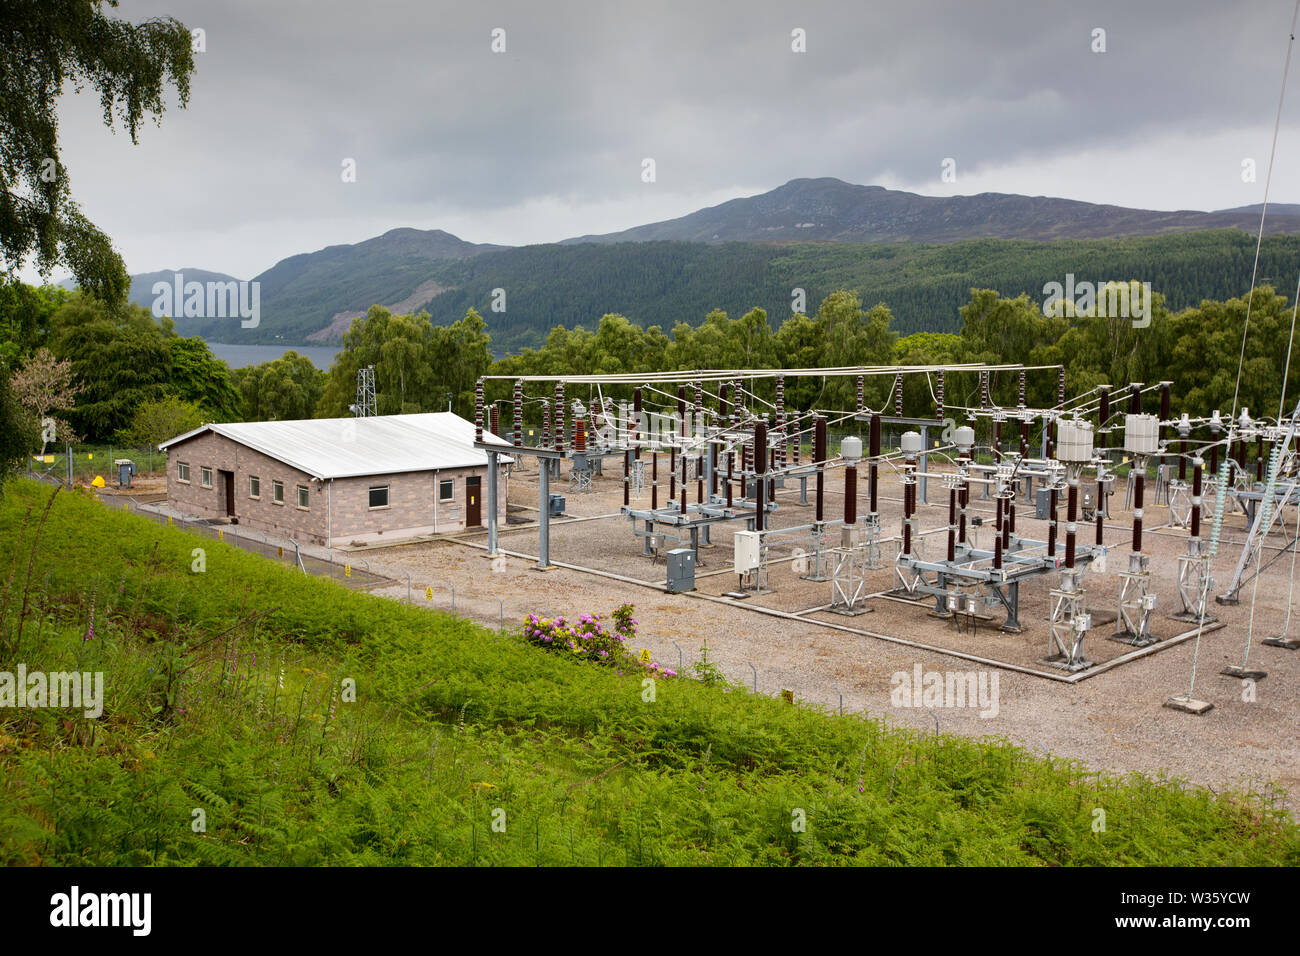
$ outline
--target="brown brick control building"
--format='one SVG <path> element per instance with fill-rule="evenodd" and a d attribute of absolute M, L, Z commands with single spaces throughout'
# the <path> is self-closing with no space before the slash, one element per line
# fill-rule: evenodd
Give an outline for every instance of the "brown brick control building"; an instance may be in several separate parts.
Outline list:
<path fill-rule="evenodd" d="M 219 519 L 331 547 L 458 531 L 486 524 L 487 453 L 473 447 L 474 424 L 448 412 L 423 414 L 295 421 L 210 424 L 160 444 L 168 454 L 168 503 L 179 511 Z M 504 522 L 507 494 L 505 465 L 501 465 L 497 517 Z M 483 439 L 508 451 L 510 444 L 485 431 Z"/>

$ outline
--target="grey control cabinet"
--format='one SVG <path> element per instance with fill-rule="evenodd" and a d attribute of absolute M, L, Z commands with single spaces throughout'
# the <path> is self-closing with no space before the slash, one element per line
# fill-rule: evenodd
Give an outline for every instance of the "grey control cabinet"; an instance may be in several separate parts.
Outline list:
<path fill-rule="evenodd" d="M 1046 488 L 1041 488 L 1036 490 L 1035 507 L 1035 518 L 1044 520 L 1048 520 L 1052 517 L 1051 512 L 1051 490 Z"/>
<path fill-rule="evenodd" d="M 695 554 L 691 548 L 679 548 L 667 552 L 666 556 L 667 578 L 667 592 L 672 593 L 679 593 L 695 589 Z"/>

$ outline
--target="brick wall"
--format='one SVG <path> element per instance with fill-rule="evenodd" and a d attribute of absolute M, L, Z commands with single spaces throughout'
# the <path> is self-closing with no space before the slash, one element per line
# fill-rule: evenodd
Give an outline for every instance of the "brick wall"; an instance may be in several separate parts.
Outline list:
<path fill-rule="evenodd" d="M 240 525 L 278 533 L 315 543 L 324 543 L 326 526 L 326 496 L 323 483 L 315 482 L 301 471 L 214 433 L 208 432 L 169 449 L 167 490 L 169 503 L 180 510 L 206 517 L 222 517 L 226 515 L 224 485 L 220 470 L 232 471 L 235 476 L 235 514 Z M 213 487 L 204 489 L 201 483 L 201 466 L 213 468 Z M 309 495 L 307 511 L 298 507 L 297 487 L 306 485 Z M 179 463 L 189 463 L 190 480 L 188 485 L 178 480 Z M 283 504 L 276 504 L 273 499 L 274 484 L 277 480 L 283 483 Z M 250 496 L 250 476 L 260 479 L 260 497 L 255 499 Z"/>
<path fill-rule="evenodd" d="M 466 477 L 479 476 L 481 524 L 487 524 L 487 467 L 337 479 L 318 482 L 290 466 L 210 431 L 169 449 L 167 487 L 169 503 L 178 510 L 212 519 L 226 516 L 226 497 L 221 469 L 235 473 L 235 515 L 240 525 L 282 534 L 318 544 L 344 545 L 464 530 L 466 515 Z M 389 506 L 370 509 L 369 489 L 388 485 Z M 498 517 L 504 525 L 507 485 L 503 466 L 498 495 Z M 440 482 L 450 480 L 453 484 L 451 501 L 436 500 Z M 305 510 L 297 507 L 297 486 L 307 486 L 310 506 Z M 283 505 L 273 502 L 273 481 L 283 482 Z M 260 478 L 260 497 L 255 499 L 250 496 L 250 476 Z M 202 467 L 212 468 L 212 488 L 202 487 Z M 182 462 L 190 466 L 189 483 L 180 481 L 177 470 Z"/>

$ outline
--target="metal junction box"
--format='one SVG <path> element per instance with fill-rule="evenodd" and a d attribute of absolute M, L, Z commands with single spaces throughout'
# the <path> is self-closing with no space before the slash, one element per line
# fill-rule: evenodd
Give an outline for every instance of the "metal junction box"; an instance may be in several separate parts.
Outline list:
<path fill-rule="evenodd" d="M 562 516 L 565 512 L 566 504 L 566 500 L 565 496 L 557 494 L 550 494 L 548 502 L 549 508 L 549 517 L 556 517 Z"/>
<path fill-rule="evenodd" d="M 737 531 L 734 536 L 734 570 L 737 575 L 758 569 L 760 565 L 760 550 L 761 534 L 756 531 Z"/>
<path fill-rule="evenodd" d="M 1051 494 L 1050 489 L 1044 488 L 1036 489 L 1035 506 L 1035 519 L 1047 520 L 1052 517 L 1050 508 Z"/>
<path fill-rule="evenodd" d="M 679 548 L 667 552 L 666 556 L 667 578 L 667 592 L 672 593 L 679 593 L 695 589 L 695 553 L 689 548 Z"/>

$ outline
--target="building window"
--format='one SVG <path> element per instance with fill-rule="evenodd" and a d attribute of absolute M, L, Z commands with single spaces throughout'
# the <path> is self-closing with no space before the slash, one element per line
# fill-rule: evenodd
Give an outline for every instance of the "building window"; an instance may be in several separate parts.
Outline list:
<path fill-rule="evenodd" d="M 309 508 L 309 490 L 307 485 L 297 485 L 297 506 L 301 509 L 305 510 Z"/>
<path fill-rule="evenodd" d="M 273 480 L 273 503 L 278 504 L 284 504 L 284 489 L 283 482 L 279 480 Z"/>
<path fill-rule="evenodd" d="M 260 499 L 260 478 L 257 476 L 249 476 L 249 497 L 253 499 Z"/>
<path fill-rule="evenodd" d="M 201 483 L 204 488 L 211 488 L 213 485 L 213 473 L 211 468 L 207 466 L 203 466 L 201 469 Z"/>
<path fill-rule="evenodd" d="M 186 463 L 182 462 L 178 462 L 177 469 L 177 481 L 185 483 L 190 483 L 190 466 Z"/>
<path fill-rule="evenodd" d="M 370 509 L 383 508 L 389 507 L 389 485 L 373 486 L 369 488 L 369 505 Z"/>
<path fill-rule="evenodd" d="M 439 501 L 450 501 L 454 499 L 454 480 L 449 479 L 447 480 L 441 480 L 439 486 Z"/>

